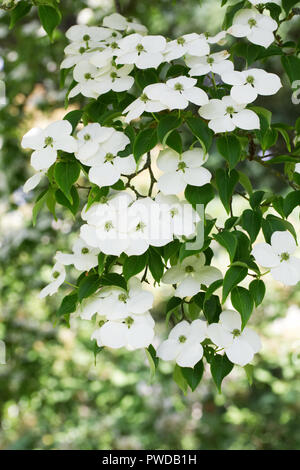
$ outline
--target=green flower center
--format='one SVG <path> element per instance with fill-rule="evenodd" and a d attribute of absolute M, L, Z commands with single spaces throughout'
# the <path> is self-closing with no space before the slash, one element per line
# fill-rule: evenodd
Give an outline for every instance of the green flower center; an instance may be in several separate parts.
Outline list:
<path fill-rule="evenodd" d="M 51 146 L 53 143 L 53 138 L 51 137 L 46 137 L 44 142 L 45 146 Z"/>
<path fill-rule="evenodd" d="M 141 221 L 141 222 L 138 223 L 136 227 L 136 231 L 144 231 L 144 229 L 146 226 L 146 224 L 145 223 Z"/>
<path fill-rule="evenodd" d="M 85 247 L 86 248 L 82 248 L 81 253 L 84 254 L 88 254 L 89 253 L 89 249 Z"/>
<path fill-rule="evenodd" d="M 105 157 L 105 161 L 108 162 L 112 162 L 114 159 L 115 158 L 113 154 L 111 153 L 107 153 Z"/>
<path fill-rule="evenodd" d="M 248 82 L 246 83 L 253 84 L 254 82 L 254 77 L 252 76 L 248 76 L 246 80 Z"/>
<path fill-rule="evenodd" d="M 235 328 L 232 332 L 232 334 L 234 337 L 235 338 L 241 335 L 241 334 L 240 330 L 236 329 Z"/>
<path fill-rule="evenodd" d="M 83 36 L 83 40 L 85 41 L 89 41 L 90 40 L 90 36 L 86 34 L 86 35 Z"/>
<path fill-rule="evenodd" d="M 190 273 L 194 272 L 194 268 L 193 267 L 189 265 L 190 266 L 186 266 L 185 271 L 186 273 Z"/>
<path fill-rule="evenodd" d="M 84 77 L 87 81 L 88 80 L 92 79 L 92 77 L 91 73 L 86 73 L 85 75 L 84 73 Z"/>
<path fill-rule="evenodd" d="M 187 166 L 185 162 L 179 162 L 178 165 L 177 171 L 181 171 L 185 172 L 184 171 Z"/>
<path fill-rule="evenodd" d="M 140 96 L 140 100 L 145 103 L 149 100 L 148 96 L 144 93 Z"/>
<path fill-rule="evenodd" d="M 249 26 L 252 27 L 256 26 L 257 22 L 254 18 L 250 18 L 248 21 Z"/>
<path fill-rule="evenodd" d="M 226 109 L 226 113 L 232 115 L 235 111 L 235 110 L 232 106 L 228 106 Z"/>
<path fill-rule="evenodd" d="M 117 49 L 118 47 L 118 46 L 117 42 L 112 42 L 111 45 L 112 50 L 113 49 Z"/>
<path fill-rule="evenodd" d="M 289 253 L 285 252 L 281 254 L 281 260 L 280 258 L 281 263 L 283 261 L 288 261 L 290 257 Z"/>
<path fill-rule="evenodd" d="M 142 44 L 137 44 L 136 49 L 138 52 L 138 53 L 142 53 L 140 52 L 144 51 L 144 48 Z"/>
<path fill-rule="evenodd" d="M 174 86 L 174 89 L 177 91 L 183 91 L 184 89 L 183 85 L 182 84 L 178 82 L 178 84 L 177 82 Z"/>
<path fill-rule="evenodd" d="M 181 343 L 185 343 L 187 339 L 186 336 L 182 335 L 179 337 L 179 342 Z"/>
<path fill-rule="evenodd" d="M 124 322 L 125 322 L 125 323 L 128 327 L 129 328 L 133 325 L 134 321 L 132 317 L 127 317 Z"/>
<path fill-rule="evenodd" d="M 186 41 L 185 40 L 183 37 L 181 37 L 177 39 L 177 41 L 178 45 L 182 45 L 185 44 Z"/>
<path fill-rule="evenodd" d="M 213 64 L 215 60 L 213 59 L 215 58 L 209 57 L 207 59 L 207 63 L 211 65 Z"/>
<path fill-rule="evenodd" d="M 172 219 L 176 214 L 177 216 L 179 212 L 177 208 L 173 208 L 173 210 L 172 208 L 170 212 Z"/>
<path fill-rule="evenodd" d="M 90 141 L 91 137 L 89 134 L 85 134 L 84 136 L 84 140 L 88 141 L 89 139 Z"/>
<path fill-rule="evenodd" d="M 82 54 L 87 50 L 83 47 L 84 46 L 80 47 L 79 52 L 81 54 Z"/>
<path fill-rule="evenodd" d="M 112 221 L 107 221 L 104 226 L 105 231 L 109 232 L 113 227 L 113 225 Z"/>
<path fill-rule="evenodd" d="M 59 277 L 60 273 L 57 271 L 55 271 L 52 275 L 53 278 L 56 279 Z"/>
<path fill-rule="evenodd" d="M 126 303 L 128 297 L 127 296 L 125 293 L 123 293 L 118 296 L 118 300 L 121 302 Z"/>
<path fill-rule="evenodd" d="M 116 79 L 118 76 L 117 72 L 113 71 L 114 72 L 111 72 L 110 76 L 112 79 Z"/>

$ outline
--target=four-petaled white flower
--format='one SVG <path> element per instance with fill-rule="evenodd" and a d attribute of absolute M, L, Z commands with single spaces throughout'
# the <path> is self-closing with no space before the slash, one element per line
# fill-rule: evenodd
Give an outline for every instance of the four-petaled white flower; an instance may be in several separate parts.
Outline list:
<path fill-rule="evenodd" d="M 205 75 L 211 72 L 216 73 L 220 75 L 226 72 L 233 71 L 234 65 L 232 61 L 228 60 L 230 56 L 229 52 L 225 50 L 220 52 L 207 55 L 208 56 L 198 58 L 198 57 L 187 56 L 185 59 L 186 65 L 192 69 L 188 72 L 190 76 L 200 76 Z"/>
<path fill-rule="evenodd" d="M 51 296 L 57 292 L 60 286 L 64 283 L 66 275 L 66 273 L 64 265 L 57 261 L 52 269 L 51 274 L 51 282 L 45 287 L 40 291 L 39 296 L 41 298 L 43 298 L 49 295 Z"/>
<path fill-rule="evenodd" d="M 154 338 L 154 328 L 155 324 L 153 319 L 148 311 L 141 315 L 129 314 L 126 318 L 122 318 L 112 321 L 110 320 L 104 323 L 99 329 L 95 330 L 90 339 L 96 339 L 98 347 L 105 346 L 114 349 L 118 349 L 124 347 L 129 350 L 134 350 L 148 347 L 152 342 Z"/>
<path fill-rule="evenodd" d="M 220 348 L 224 349 L 228 358 L 232 363 L 244 366 L 252 361 L 255 354 L 261 350 L 261 342 L 259 336 L 250 328 L 246 327 L 242 330 L 241 328 L 242 324 L 240 315 L 236 311 L 226 310 L 221 313 L 219 323 L 213 323 L 207 326 L 207 336 Z"/>
<path fill-rule="evenodd" d="M 278 28 L 277 22 L 269 16 L 260 13 L 255 9 L 242 9 L 236 13 L 235 17 L 234 17 L 232 26 L 228 29 L 228 33 L 236 37 L 246 37 L 252 43 L 268 48 L 274 40 L 274 36 L 273 32 Z"/>
<path fill-rule="evenodd" d="M 114 132 L 113 128 L 101 126 L 99 123 L 90 123 L 82 129 L 77 133 L 78 149 L 75 154 L 76 158 L 81 161 L 84 165 L 91 166 L 89 162 L 100 149 L 100 144 L 108 140 L 112 136 Z"/>
<path fill-rule="evenodd" d="M 112 90 L 116 92 L 120 92 L 129 90 L 133 86 L 134 82 L 134 78 L 128 74 L 132 71 L 133 67 L 132 65 L 127 65 L 118 68 L 111 64 L 111 68 L 103 73 L 97 77 L 97 93 L 100 95 L 104 94 Z M 96 62 L 96 58 L 95 56 L 89 61 L 95 64 Z"/>
<path fill-rule="evenodd" d="M 137 32 L 141 34 L 146 34 L 147 32 L 147 28 L 143 25 L 134 21 L 130 21 L 128 20 L 123 16 L 118 13 L 114 13 L 105 17 L 103 20 L 103 26 L 114 29 L 120 31 L 124 31 L 129 32 L 133 31 Z"/>
<path fill-rule="evenodd" d="M 46 172 L 55 162 L 57 158 L 57 151 L 61 150 L 65 152 L 72 153 L 77 150 L 77 143 L 74 137 L 71 136 L 72 128 L 71 124 L 66 120 L 62 120 L 51 123 L 45 129 L 37 128 L 33 128 L 23 136 L 21 144 L 22 148 L 29 148 L 34 150 L 31 156 L 31 164 L 37 173 L 27 180 L 23 188 L 26 193 L 37 186 Z"/>
<path fill-rule="evenodd" d="M 189 367 L 193 368 L 203 357 L 203 348 L 201 344 L 207 336 L 207 323 L 199 319 L 192 321 L 191 324 L 184 320 L 177 324 L 171 331 L 167 340 L 166 340 L 157 348 L 157 357 L 161 358 L 162 360 L 169 361 L 175 360 L 180 367 Z"/>
<path fill-rule="evenodd" d="M 76 269 L 80 271 L 88 271 L 92 268 L 98 265 L 98 255 L 100 251 L 98 248 L 93 248 L 89 246 L 85 243 L 79 238 L 74 243 L 72 248 L 73 254 L 57 252 L 56 256 L 56 260 L 63 265 L 71 265 L 73 264 Z"/>
<path fill-rule="evenodd" d="M 184 109 L 188 106 L 189 102 L 201 106 L 207 104 L 209 100 L 205 91 L 195 86 L 198 81 L 195 79 L 182 76 L 176 78 L 170 79 L 165 83 L 159 83 L 146 86 L 145 92 L 150 99 L 162 102 L 169 109 Z"/>
<path fill-rule="evenodd" d="M 157 68 L 164 60 L 163 52 L 164 52 L 166 45 L 166 39 L 162 36 L 156 35 L 142 36 L 136 33 L 126 36 L 118 42 L 119 48 L 117 51 L 117 55 L 116 64 L 135 64 L 138 68 L 142 69 L 153 68 L 151 67 Z"/>
<path fill-rule="evenodd" d="M 208 286 L 214 282 L 222 278 L 222 273 L 215 267 L 205 265 L 205 255 L 202 253 L 187 257 L 182 262 L 168 269 L 164 275 L 163 274 L 162 282 L 168 284 L 178 284 L 174 295 L 181 298 L 193 296 L 198 293 L 202 284 Z"/>
<path fill-rule="evenodd" d="M 294 237 L 287 231 L 275 231 L 271 237 L 271 243 L 259 243 L 255 245 L 252 251 L 252 255 L 254 256 L 257 263 L 266 268 L 269 268 L 274 279 L 286 285 L 296 285 L 300 280 L 300 259 L 292 256 L 297 247 Z"/>
<path fill-rule="evenodd" d="M 190 33 L 192 34 L 187 34 L 180 37 L 167 43 L 166 48 L 164 53 L 166 61 L 169 61 L 180 58 L 186 54 L 199 57 L 209 54 L 210 50 L 207 40 L 204 35 L 200 35 L 196 33 Z"/>
<path fill-rule="evenodd" d="M 184 152 L 180 155 L 172 149 L 168 148 L 160 152 L 157 161 L 158 168 L 165 173 L 158 179 L 158 188 L 166 195 L 175 195 L 183 191 L 187 185 L 202 186 L 210 182 L 211 178 L 211 173 L 201 166 L 207 161 L 208 156 L 204 154 L 203 150 L 199 148 L 195 148 Z"/>
<path fill-rule="evenodd" d="M 148 95 L 148 91 L 152 89 L 159 83 L 154 85 L 150 85 L 145 88 L 141 96 L 135 100 L 129 105 L 124 109 L 123 114 L 127 114 L 124 121 L 128 123 L 138 118 L 145 112 L 153 113 L 161 111 L 168 108 L 159 99 L 151 99 Z"/>
<path fill-rule="evenodd" d="M 225 72 L 221 74 L 222 81 L 233 86 L 231 90 L 231 97 L 238 103 L 245 104 L 252 103 L 257 97 L 259 95 L 267 96 L 272 95 L 278 92 L 282 85 L 279 77 L 275 74 L 267 72 L 261 69 L 257 69 L 253 68 L 242 72 L 234 71 Z"/>
<path fill-rule="evenodd" d="M 209 120 L 209 126 L 215 133 L 228 132 L 232 131 L 237 127 L 246 130 L 260 129 L 260 122 L 258 116 L 254 111 L 245 109 L 245 103 L 244 105 L 236 103 L 230 96 L 226 96 L 221 99 L 211 99 L 210 102 L 199 109 L 199 115 L 205 119 Z"/>
<path fill-rule="evenodd" d="M 100 41 L 107 39 L 111 34 L 110 30 L 104 27 L 100 27 L 81 25 L 72 25 L 66 33 L 66 36 L 70 41 L 78 43 L 84 43 L 88 45 L 92 43 L 93 45 Z"/>

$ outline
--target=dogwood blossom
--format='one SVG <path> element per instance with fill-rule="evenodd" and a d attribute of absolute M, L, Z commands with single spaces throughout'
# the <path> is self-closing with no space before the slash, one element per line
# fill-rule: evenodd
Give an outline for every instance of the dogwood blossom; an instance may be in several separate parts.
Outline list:
<path fill-rule="evenodd" d="M 129 90 L 134 84 L 134 78 L 128 74 L 133 70 L 133 65 L 126 65 L 122 67 L 118 68 L 114 65 L 111 65 L 110 69 L 98 76 L 97 81 L 97 91 L 99 94 L 99 96 L 108 92 L 112 90 L 116 92 L 120 92 Z M 99 55 L 98 57 L 94 55 L 91 59 L 90 62 L 95 65 L 99 59 Z"/>
<path fill-rule="evenodd" d="M 100 149 L 100 144 L 108 140 L 112 136 L 114 132 L 114 128 L 101 126 L 99 123 L 91 123 L 84 127 L 77 133 L 78 149 L 75 153 L 76 158 L 81 161 L 85 165 L 90 166 L 89 161 Z"/>
<path fill-rule="evenodd" d="M 102 27 L 91 26 L 81 25 L 73 25 L 66 31 L 66 36 L 70 41 L 80 43 L 84 43 L 88 45 L 91 43 L 94 44 L 98 42 L 98 41 L 102 41 L 109 37 L 111 33 L 109 29 Z"/>
<path fill-rule="evenodd" d="M 243 9 L 238 11 L 234 17 L 232 26 L 228 29 L 228 33 L 236 37 L 246 37 L 250 42 L 267 48 L 271 45 L 275 38 L 273 33 L 278 27 L 277 22 L 269 16 L 260 13 L 255 9 Z"/>
<path fill-rule="evenodd" d="M 92 334 L 91 339 L 96 339 L 98 347 L 105 346 L 114 349 L 116 349 L 124 347 L 129 350 L 134 350 L 148 347 L 152 342 L 154 338 L 154 328 L 155 324 L 153 319 L 149 312 L 146 312 L 142 315 L 129 314 L 128 317 L 113 321 L 107 321 L 98 329 Z"/>
<path fill-rule="evenodd" d="M 236 311 L 228 310 L 224 310 L 220 316 L 219 323 L 213 323 L 207 326 L 207 336 L 220 348 L 224 348 L 226 354 L 228 358 L 232 363 L 244 366 L 252 361 L 255 354 L 261 350 L 261 342 L 259 336 L 250 328 L 246 327 L 242 330 L 241 328 L 242 324 L 240 315 Z"/>
<path fill-rule="evenodd" d="M 282 86 L 280 79 L 276 74 L 269 73 L 261 69 L 254 69 L 256 68 L 241 72 L 235 71 L 228 71 L 221 74 L 222 81 L 233 86 L 231 90 L 231 97 L 238 103 L 243 104 L 247 104 L 252 102 L 260 95 L 268 96 L 277 93 Z"/>
<path fill-rule="evenodd" d="M 198 293 L 202 284 L 207 286 L 222 278 L 222 273 L 217 268 L 209 266 L 205 266 L 205 254 L 200 253 L 186 258 L 182 262 L 168 269 L 162 278 L 162 282 L 166 284 L 179 284 L 175 291 L 175 296 L 182 298 L 189 296 L 190 297 Z"/>
<path fill-rule="evenodd" d="M 206 322 L 198 319 L 192 322 L 191 324 L 184 320 L 177 324 L 171 331 L 167 340 L 164 341 L 158 348 L 156 353 L 159 358 L 166 361 L 170 361 L 175 360 L 180 367 L 189 367 L 193 368 L 203 357 L 203 349 L 201 342 L 207 337 L 207 327 Z"/>
<path fill-rule="evenodd" d="M 228 59 L 231 55 L 225 50 L 220 52 L 210 54 L 200 58 L 196 57 L 189 56 L 185 57 L 185 61 L 188 67 L 190 67 L 189 76 L 200 76 L 205 75 L 211 72 L 216 73 L 220 75 L 223 73 L 233 71 L 234 67 L 233 62 Z"/>
<path fill-rule="evenodd" d="M 64 265 L 57 261 L 52 269 L 51 274 L 51 281 L 47 286 L 43 288 L 39 294 L 39 298 L 43 298 L 49 295 L 51 296 L 57 292 L 60 286 L 64 283 L 66 275 L 66 273 Z"/>
<path fill-rule="evenodd" d="M 143 25 L 134 21 L 130 21 L 120 14 L 118 13 L 114 13 L 105 17 L 103 20 L 103 26 L 117 30 L 122 31 L 130 32 L 133 31 L 137 32 L 141 34 L 146 34 L 147 32 L 147 28 Z"/>
<path fill-rule="evenodd" d="M 99 249 L 90 247 L 79 238 L 74 242 L 72 249 L 73 254 L 69 254 L 60 252 L 57 252 L 56 256 L 56 260 L 63 265 L 69 265 L 73 264 L 77 270 L 82 271 L 88 271 L 92 268 L 98 265 L 98 255 L 100 251 Z"/>
<path fill-rule="evenodd" d="M 165 51 L 166 43 L 166 39 L 162 36 L 157 35 L 145 36 L 135 33 L 136 34 L 131 34 L 121 39 L 118 44 L 119 48 L 116 61 L 117 64 L 135 64 L 138 68 L 142 69 L 153 68 L 151 67 L 157 68 L 164 60 L 163 52 Z"/>
<path fill-rule="evenodd" d="M 101 187 L 104 186 L 109 186 L 114 184 L 119 180 L 121 175 L 129 175 L 135 172 L 136 168 L 136 163 L 132 154 L 127 157 L 119 157 L 115 154 L 118 152 L 108 152 L 105 156 L 100 154 L 100 152 L 96 155 L 97 161 L 97 165 L 91 167 L 89 174 L 89 180 L 94 183 Z"/>
<path fill-rule="evenodd" d="M 296 285 L 300 280 L 300 259 L 292 256 L 297 247 L 294 237 L 287 231 L 275 231 L 271 237 L 271 243 L 260 243 L 255 245 L 252 251 L 252 255 L 254 256 L 257 263 L 266 268 L 269 268 L 274 279 L 286 285 Z"/>
<path fill-rule="evenodd" d="M 69 98 L 76 96 L 80 93 L 84 96 L 92 98 L 97 98 L 101 94 L 103 89 L 103 84 L 98 80 L 98 76 L 105 71 L 100 72 L 99 68 L 95 66 L 86 60 L 81 60 L 75 67 L 73 71 L 73 76 L 75 81 L 78 82 L 71 90 L 69 94 Z M 109 65 L 108 64 L 106 70 L 109 70 Z"/>
<path fill-rule="evenodd" d="M 180 58 L 186 54 L 199 57 L 209 54 L 210 50 L 207 40 L 203 34 L 201 35 L 195 33 L 191 33 L 182 36 L 178 38 L 167 43 L 164 54 L 166 61 L 170 62 L 169 61 Z"/>
<path fill-rule="evenodd" d="M 198 213 L 194 210 L 192 206 L 185 201 L 181 201 L 177 196 L 171 195 L 167 196 L 159 192 L 154 200 L 159 203 L 161 207 L 162 214 L 162 218 L 165 222 L 170 228 L 171 233 L 177 237 L 183 237 L 190 238 L 196 235 L 196 226 L 200 219 Z"/>
<path fill-rule="evenodd" d="M 165 173 L 159 178 L 157 185 L 160 191 L 161 191 L 166 195 L 178 194 L 184 190 L 188 184 L 195 186 L 202 186 L 210 182 L 211 178 L 211 173 L 206 168 L 201 167 L 207 160 L 208 156 L 204 154 L 203 150 L 199 148 L 195 148 L 184 152 L 180 155 L 172 149 L 168 148 L 160 152 L 157 161 L 158 168 Z"/>
<path fill-rule="evenodd" d="M 168 107 L 160 101 L 159 98 L 153 100 L 149 98 L 148 94 L 149 88 L 150 90 L 156 85 L 148 85 L 144 90 L 141 96 L 134 101 L 124 109 L 123 114 L 127 114 L 124 121 L 128 123 L 138 118 L 145 112 L 152 113 L 162 111 Z"/>
<path fill-rule="evenodd" d="M 179 77 L 167 80 L 167 83 L 159 83 L 147 86 L 147 90 L 144 90 L 149 98 L 153 100 L 162 102 L 168 109 L 185 109 L 190 102 L 200 106 L 208 103 L 209 99 L 205 91 L 195 86 L 198 80 L 179 75 Z"/>
<path fill-rule="evenodd" d="M 260 129 L 260 122 L 258 116 L 254 111 L 245 109 L 245 104 L 237 104 L 230 96 L 226 96 L 221 99 L 211 99 L 208 104 L 203 106 L 199 110 L 199 115 L 205 119 L 209 120 L 209 127 L 216 133 L 233 131 L 237 127 L 246 130 Z"/>

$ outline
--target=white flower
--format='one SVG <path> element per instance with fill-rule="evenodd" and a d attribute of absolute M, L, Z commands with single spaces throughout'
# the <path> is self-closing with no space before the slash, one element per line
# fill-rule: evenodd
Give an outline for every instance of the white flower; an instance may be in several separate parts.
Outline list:
<path fill-rule="evenodd" d="M 60 286 L 64 283 L 66 275 L 65 268 L 61 263 L 57 262 L 56 263 L 52 269 L 51 276 L 51 282 L 44 288 L 42 290 L 39 295 L 40 298 L 43 298 L 49 295 L 51 296 L 57 292 Z"/>
<path fill-rule="evenodd" d="M 226 39 L 227 31 L 221 31 L 214 36 L 206 36 L 208 44 L 216 44 L 223 45 L 226 41 Z"/>
<path fill-rule="evenodd" d="M 162 282 L 169 284 L 179 284 L 175 291 L 175 296 L 182 298 L 189 296 L 190 297 L 198 293 L 202 284 L 207 286 L 222 278 L 222 273 L 217 268 L 204 265 L 205 261 L 205 255 L 202 253 L 187 257 L 181 262 L 167 270 L 162 279 Z"/>
<path fill-rule="evenodd" d="M 164 84 L 160 83 L 148 85 L 144 91 L 150 99 L 159 101 L 166 105 L 170 110 L 175 109 L 185 109 L 190 102 L 200 106 L 207 104 L 209 100 L 207 94 L 201 89 L 195 86 L 198 80 L 182 76 L 176 78 L 170 79 Z"/>
<path fill-rule="evenodd" d="M 104 73 L 97 77 L 97 92 L 101 95 L 106 93 L 112 90 L 116 92 L 120 92 L 128 90 L 133 86 L 134 82 L 134 78 L 128 74 L 133 70 L 133 65 L 126 65 L 122 67 L 118 68 L 111 64 L 111 68 Z M 99 57 L 93 56 L 90 61 L 92 63 L 96 65 L 98 61 Z"/>
<path fill-rule="evenodd" d="M 103 288 L 84 305 L 80 314 L 81 318 L 88 320 L 91 320 L 95 312 L 109 320 L 118 320 L 126 318 L 129 314 L 140 315 L 145 314 L 153 305 L 154 297 L 152 293 L 144 289 L 142 283 L 138 278 L 134 277 L 128 281 L 128 291 L 117 287 L 109 287 Z"/>
<path fill-rule="evenodd" d="M 184 59 L 188 67 L 192 68 L 189 73 L 190 76 L 200 76 L 205 75 L 211 72 L 221 75 L 222 73 L 232 71 L 234 68 L 233 61 L 227 60 L 230 55 L 225 49 L 224 51 L 219 52 L 208 55 L 207 56 L 198 58 L 189 56 Z"/>
<path fill-rule="evenodd" d="M 94 332 L 91 338 L 96 340 L 99 347 L 104 346 L 114 349 L 116 349 L 124 347 L 129 350 L 134 350 L 148 347 L 154 339 L 154 329 L 155 323 L 149 312 L 147 312 L 142 315 L 129 314 L 126 318 L 114 321 L 107 321 L 98 329 Z"/>
<path fill-rule="evenodd" d="M 194 148 L 193 150 L 189 150 L 180 155 L 172 149 L 168 148 L 160 152 L 157 161 L 157 167 L 165 173 L 158 179 L 158 188 L 166 195 L 178 194 L 184 190 L 188 184 L 195 186 L 202 186 L 210 182 L 211 178 L 211 173 L 206 169 L 202 167 L 208 158 L 200 148 Z"/>
<path fill-rule="evenodd" d="M 234 17 L 232 26 L 228 29 L 228 33 L 236 37 L 246 37 L 252 43 L 263 46 L 266 48 L 270 46 L 274 40 L 274 36 L 273 32 L 278 28 L 278 23 L 269 16 L 260 13 L 255 9 L 241 9 Z"/>
<path fill-rule="evenodd" d="M 108 152 L 105 156 L 101 156 L 101 153 L 97 154 L 97 165 L 91 167 L 89 174 L 89 179 L 92 183 L 96 184 L 100 187 L 106 186 L 110 186 L 114 184 L 119 180 L 121 175 L 128 175 L 133 174 L 136 170 L 136 163 L 133 155 L 129 155 L 128 157 L 119 157 L 114 153 Z"/>
<path fill-rule="evenodd" d="M 201 342 L 207 337 L 207 329 L 206 322 L 197 319 L 190 324 L 184 320 L 177 324 L 171 331 L 167 340 L 162 343 L 157 350 L 157 356 L 163 360 L 168 361 L 175 360 L 180 367 L 189 367 L 193 368 L 203 357 L 203 349 Z"/>
<path fill-rule="evenodd" d="M 128 20 L 123 16 L 118 13 L 114 13 L 105 17 L 103 20 L 103 26 L 121 31 L 132 32 L 130 31 L 135 31 L 141 34 L 146 34 L 147 32 L 147 28 L 143 25 L 134 21 L 130 21 Z"/>
<path fill-rule="evenodd" d="M 193 209 L 192 205 L 184 201 L 180 201 L 178 197 L 173 195 L 166 196 L 159 192 L 154 200 L 159 203 L 161 208 L 162 215 L 161 217 L 170 228 L 171 233 L 177 237 L 183 237 L 190 238 L 196 235 L 196 226 L 200 219 L 198 213 Z"/>
<path fill-rule="evenodd" d="M 60 252 L 56 253 L 56 260 L 63 265 L 69 265 L 73 264 L 77 270 L 82 271 L 88 271 L 92 268 L 98 265 L 98 255 L 100 251 L 98 248 L 92 248 L 85 243 L 81 239 L 77 239 L 73 245 L 72 250 L 74 254 L 68 254 Z"/>
<path fill-rule="evenodd" d="M 246 130 L 259 129 L 260 125 L 259 119 L 255 112 L 245 109 L 245 105 L 236 103 L 230 96 L 226 96 L 221 99 L 213 99 L 206 105 L 199 109 L 199 115 L 205 119 L 209 120 L 209 126 L 215 133 L 228 132 L 232 131 L 237 127 Z"/>
<path fill-rule="evenodd" d="M 186 54 L 188 54 L 199 57 L 204 55 L 209 54 L 210 50 L 208 43 L 204 35 L 200 35 L 195 33 L 190 33 L 192 34 L 187 34 L 180 37 L 167 43 L 166 48 L 164 53 L 166 61 L 170 61 L 181 57 Z"/>
<path fill-rule="evenodd" d="M 272 95 L 278 92 L 282 85 L 279 77 L 275 74 L 267 72 L 261 69 L 254 69 L 256 68 L 241 72 L 235 71 L 228 71 L 221 74 L 222 81 L 233 86 L 231 90 L 231 96 L 237 103 L 246 104 L 251 103 L 256 99 L 258 95 L 262 95 L 267 96 Z"/>
<path fill-rule="evenodd" d="M 140 69 L 157 68 L 164 60 L 163 52 L 164 52 L 166 45 L 166 40 L 163 36 L 155 35 L 143 36 L 135 33 L 125 37 L 119 41 L 119 49 L 117 52 L 118 57 L 116 60 L 116 64 L 133 64 Z"/>
<path fill-rule="evenodd" d="M 277 231 L 271 235 L 271 244 L 261 243 L 255 245 L 252 251 L 252 255 L 254 256 L 257 263 L 266 268 L 270 268 L 270 271 L 274 279 L 286 285 L 296 285 L 300 279 L 300 260 L 292 255 L 295 251 L 297 247 L 294 237 L 287 231 L 283 232 Z"/>
<path fill-rule="evenodd" d="M 46 171 L 55 163 L 57 156 L 57 151 L 60 150 L 70 153 L 77 151 L 77 144 L 75 139 L 71 136 L 72 128 L 71 124 L 66 120 L 60 120 L 52 123 L 44 129 L 34 128 L 25 134 L 20 145 L 24 148 L 30 148 L 34 150 L 31 156 L 31 164 L 36 171 Z"/>
<path fill-rule="evenodd" d="M 92 26 L 92 27 L 84 25 L 75 25 L 70 27 L 66 33 L 66 36 L 70 41 L 80 43 L 85 43 L 87 46 L 104 40 L 111 35 L 111 31 L 107 28 L 99 27 Z"/>
<path fill-rule="evenodd" d="M 98 98 L 102 91 L 103 87 L 101 83 L 97 79 L 101 73 L 99 69 L 88 61 L 84 60 L 78 63 L 75 67 L 73 72 L 74 80 L 79 83 L 71 90 L 69 94 L 69 98 L 72 98 L 80 93 L 84 96 L 92 98 Z M 106 69 L 109 70 L 109 64 Z"/>
<path fill-rule="evenodd" d="M 23 191 L 26 193 L 27 193 L 33 189 L 38 185 L 45 174 L 45 171 L 39 171 L 29 178 L 25 183 L 23 187 Z"/>
<path fill-rule="evenodd" d="M 60 66 L 61 69 L 68 68 L 70 68 L 77 64 L 83 60 L 88 61 L 90 56 L 91 55 L 90 50 L 87 46 L 86 43 L 82 42 L 83 43 L 72 43 L 67 46 L 64 50 L 64 51 L 66 55 L 65 59 L 63 60 Z"/>
<path fill-rule="evenodd" d="M 133 120 L 138 118 L 145 112 L 152 113 L 161 111 L 167 108 L 167 106 L 160 102 L 159 99 L 155 100 L 151 100 L 147 95 L 147 91 L 149 87 L 153 87 L 155 85 L 148 85 L 144 90 L 141 96 L 134 101 L 128 106 L 126 108 L 123 112 L 123 114 L 128 114 L 125 118 L 125 122 L 129 123 Z"/>
<path fill-rule="evenodd" d="M 226 310 L 221 313 L 219 323 L 215 323 L 208 325 L 207 332 L 207 336 L 220 348 L 224 348 L 226 354 L 228 358 L 232 363 L 244 366 L 252 361 L 254 354 L 260 351 L 261 347 L 261 342 L 259 336 L 252 329 L 245 327 L 241 332 L 241 317 L 236 311 Z"/>
<path fill-rule="evenodd" d="M 295 168 L 295 170 L 293 170 L 297 173 L 300 173 L 300 163 L 296 163 Z"/>
<path fill-rule="evenodd" d="M 98 152 L 100 148 L 100 144 L 108 140 L 114 133 L 114 129 L 109 127 L 103 127 L 98 123 L 90 123 L 77 133 L 78 149 L 75 153 L 76 158 L 81 161 L 85 165 L 89 166 L 89 160 Z"/>

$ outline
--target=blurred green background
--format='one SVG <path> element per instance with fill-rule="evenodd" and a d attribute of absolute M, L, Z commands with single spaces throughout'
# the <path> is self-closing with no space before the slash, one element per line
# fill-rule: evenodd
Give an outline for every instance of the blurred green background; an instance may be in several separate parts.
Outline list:
<path fill-rule="evenodd" d="M 113 11 L 112 0 L 62 1 L 63 21 L 52 45 L 41 28 L 35 10 L 12 31 L 8 30 L 9 19 L 7 13 L 0 11 L 0 78 L 6 82 L 7 104 L 0 113 L 0 337 L 7 345 L 7 365 L 0 365 L 0 449 L 300 449 L 300 288 L 284 288 L 268 279 L 267 296 L 262 306 L 254 314 L 250 322 L 263 337 L 263 351 L 256 357 L 253 386 L 249 386 L 243 369 L 237 367 L 224 382 L 222 395 L 218 394 L 207 371 L 196 392 L 183 395 L 172 380 L 172 364 L 163 363 L 156 377 L 151 382 L 146 356 L 142 350 L 134 353 L 103 351 L 94 363 L 93 344 L 90 340 L 91 325 L 73 318 L 70 329 L 65 324 L 55 325 L 56 313 L 62 294 L 40 301 L 37 294 L 47 281 L 55 250 L 69 250 L 72 233 L 78 230 L 79 223 L 60 211 L 56 222 L 44 211 L 40 216 L 36 227 L 32 227 L 31 217 L 34 194 L 24 195 L 21 186 L 31 173 L 28 156 L 20 148 L 20 138 L 32 125 L 60 118 L 65 114 L 63 107 L 65 90 L 59 89 L 59 64 L 63 58 L 63 49 L 67 43 L 63 34 L 75 22 L 97 24 L 104 15 Z M 139 18 L 153 33 L 174 37 L 191 31 L 216 33 L 222 24 L 223 12 L 219 0 L 181 0 L 121 1 L 125 14 Z M 266 68 L 280 74 L 285 86 L 276 96 L 260 102 L 273 111 L 275 122 L 293 123 L 299 114 L 299 107 L 291 104 L 291 91 L 277 58 L 267 61 Z M 246 169 L 255 187 L 286 193 L 288 188 L 253 161 Z M 158 324 L 158 334 L 164 334 L 163 317 L 167 292 L 161 290 L 153 312 Z M 295 19 L 286 32 L 288 38 L 297 38 L 299 23 Z M 222 220 L 222 207 L 214 200 L 207 209 Z M 299 210 L 294 210 L 292 221 L 299 231 Z M 217 254 L 219 265 L 229 263 L 222 253 Z M 235 209 L 240 211 L 241 200 L 235 200 Z M 212 155 L 211 166 L 217 165 L 217 157 Z"/>

